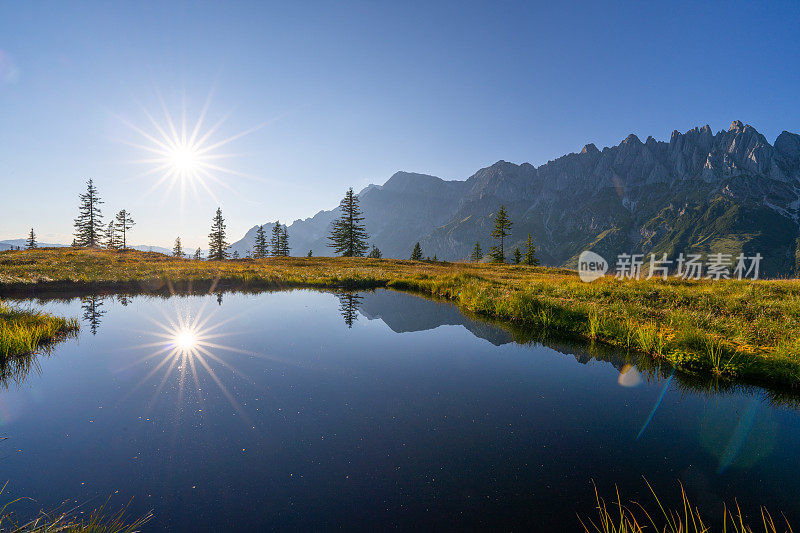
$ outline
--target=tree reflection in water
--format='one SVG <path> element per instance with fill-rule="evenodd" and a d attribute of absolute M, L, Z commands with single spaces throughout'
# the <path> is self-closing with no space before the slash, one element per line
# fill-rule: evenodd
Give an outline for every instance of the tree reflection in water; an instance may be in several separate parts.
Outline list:
<path fill-rule="evenodd" d="M 106 311 L 101 309 L 103 303 L 104 297 L 96 295 L 81 297 L 81 306 L 83 313 L 82 317 L 84 321 L 88 323 L 92 334 L 96 335 L 100 325 L 102 316 L 105 315 Z"/>
<path fill-rule="evenodd" d="M 342 291 L 336 294 L 339 299 L 339 309 L 340 313 L 348 327 L 348 328 L 352 328 L 353 324 L 357 319 L 360 303 L 363 298 L 360 294 L 350 291 Z"/>

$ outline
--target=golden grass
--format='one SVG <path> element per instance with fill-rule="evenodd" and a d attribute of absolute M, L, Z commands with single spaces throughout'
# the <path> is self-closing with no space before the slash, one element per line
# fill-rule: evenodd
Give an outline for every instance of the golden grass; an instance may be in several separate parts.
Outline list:
<path fill-rule="evenodd" d="M 617 489 L 616 500 L 609 506 L 595 488 L 596 506 L 596 517 L 578 517 L 585 533 L 644 533 L 648 531 L 667 533 L 709 533 L 713 530 L 704 519 L 699 509 L 692 503 L 681 485 L 681 509 L 671 509 L 665 508 L 652 486 L 646 480 L 657 510 L 651 513 L 641 503 L 632 501 L 628 504 L 623 503 Z M 758 525 L 754 526 L 746 522 L 738 504 L 734 509 L 724 508 L 722 514 L 721 531 L 735 533 L 777 533 L 781 532 L 792 533 L 792 527 L 785 518 L 776 522 L 766 508 L 762 507 Z"/>
<path fill-rule="evenodd" d="M 67 248 L 0 252 L 0 294 L 34 294 L 47 290 L 106 289 L 162 290 L 172 286 L 207 283 L 255 288 L 310 287 L 394 288 L 451 300 L 464 309 L 482 315 L 512 321 L 522 326 L 545 329 L 647 353 L 686 372 L 731 379 L 738 378 L 795 386 L 800 384 L 800 280 L 753 281 L 619 280 L 608 278 L 584 284 L 573 271 L 554 268 L 462 263 L 438 263 L 385 259 L 300 257 L 212 262 L 172 258 L 161 254 L 130 251 L 124 252 Z"/>
<path fill-rule="evenodd" d="M 78 322 L 74 319 L 67 319 L 29 310 L 21 310 L 0 302 L 0 361 L 29 354 L 41 346 L 78 329 Z"/>

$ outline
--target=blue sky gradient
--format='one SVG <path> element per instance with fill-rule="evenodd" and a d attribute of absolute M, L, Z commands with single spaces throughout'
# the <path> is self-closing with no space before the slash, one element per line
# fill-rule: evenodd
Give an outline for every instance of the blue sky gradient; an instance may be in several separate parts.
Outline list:
<path fill-rule="evenodd" d="M 599 147 L 616 144 L 630 133 L 667 140 L 672 129 L 685 130 L 708 123 L 715 130 L 726 129 L 734 118 L 753 125 L 772 142 L 782 130 L 800 132 L 800 2 L 654 3 L 327 2 L 271 4 L 263 2 L 3 2 L 0 11 L 0 239 L 23 237 L 33 225 L 43 241 L 69 242 L 79 194 L 87 177 L 93 177 L 105 201 L 105 215 L 126 207 L 137 221 L 132 242 L 169 246 L 179 234 L 187 247 L 205 246 L 213 212 L 220 204 L 227 219 L 231 242 L 257 222 L 303 218 L 336 205 L 346 188 L 383 182 L 397 170 L 429 173 L 447 179 L 462 179 L 500 159 L 537 165 L 593 142 Z M 146 195 L 158 176 L 140 176 L 154 165 L 136 162 L 150 155 L 125 143 L 144 141 L 125 121 L 152 131 L 143 108 L 162 121 L 159 94 L 172 115 L 179 118 L 183 101 L 190 119 L 197 116 L 211 91 L 208 124 L 231 113 L 214 137 L 217 141 L 264 123 L 259 129 L 219 149 L 234 156 L 223 164 L 249 176 L 221 175 L 228 187 L 210 183 L 213 194 L 187 195 L 182 209 L 179 192 L 161 187 Z"/>

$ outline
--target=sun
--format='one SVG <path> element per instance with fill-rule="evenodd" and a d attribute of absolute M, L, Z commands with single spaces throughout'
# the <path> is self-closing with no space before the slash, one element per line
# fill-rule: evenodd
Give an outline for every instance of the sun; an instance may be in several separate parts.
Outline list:
<path fill-rule="evenodd" d="M 190 175 L 195 175 L 201 161 L 201 156 L 197 150 L 190 146 L 178 146 L 170 152 L 169 157 L 173 172 L 180 173 L 186 173 Z"/>
<path fill-rule="evenodd" d="M 199 191 L 205 191 L 215 202 L 219 202 L 212 189 L 212 185 L 234 190 L 228 183 L 232 177 L 256 178 L 222 165 L 220 161 L 238 156 L 224 151 L 226 145 L 262 127 L 265 123 L 219 140 L 214 139 L 227 118 L 227 114 L 209 127 L 205 127 L 210 105 L 210 95 L 191 128 L 187 122 L 185 101 L 183 102 L 180 121 L 174 120 L 162 98 L 161 103 L 164 117 L 160 122 L 146 108 L 141 108 L 150 123 L 151 132 L 122 119 L 125 124 L 141 136 L 145 142 L 122 142 L 146 152 L 149 156 L 132 161 L 149 165 L 150 169 L 136 177 L 141 179 L 156 174 L 156 180 L 145 194 L 149 194 L 162 187 L 167 187 L 161 200 L 165 201 L 175 189 L 179 190 L 182 206 L 188 189 L 193 191 L 195 198 L 199 201 Z"/>

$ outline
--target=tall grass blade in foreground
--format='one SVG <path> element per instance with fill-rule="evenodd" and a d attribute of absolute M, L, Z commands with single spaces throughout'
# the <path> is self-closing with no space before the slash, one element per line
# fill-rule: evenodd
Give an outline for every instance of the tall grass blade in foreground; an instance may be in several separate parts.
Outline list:
<path fill-rule="evenodd" d="M 747 524 L 737 503 L 734 511 L 724 507 L 723 512 L 721 529 L 714 530 L 703 520 L 700 510 L 692 504 L 681 483 L 681 491 L 682 509 L 666 509 L 652 486 L 645 479 L 659 513 L 650 513 L 642 504 L 632 501 L 630 506 L 623 504 L 618 489 L 616 491 L 616 501 L 609 505 L 599 494 L 595 484 L 596 516 L 592 518 L 577 517 L 585 533 L 639 533 L 650 532 L 673 533 L 709 533 L 716 530 L 725 533 L 794 533 L 792 528 L 784 516 L 784 522 L 776 523 L 767 509 L 761 507 L 761 522 L 755 525 Z"/>

